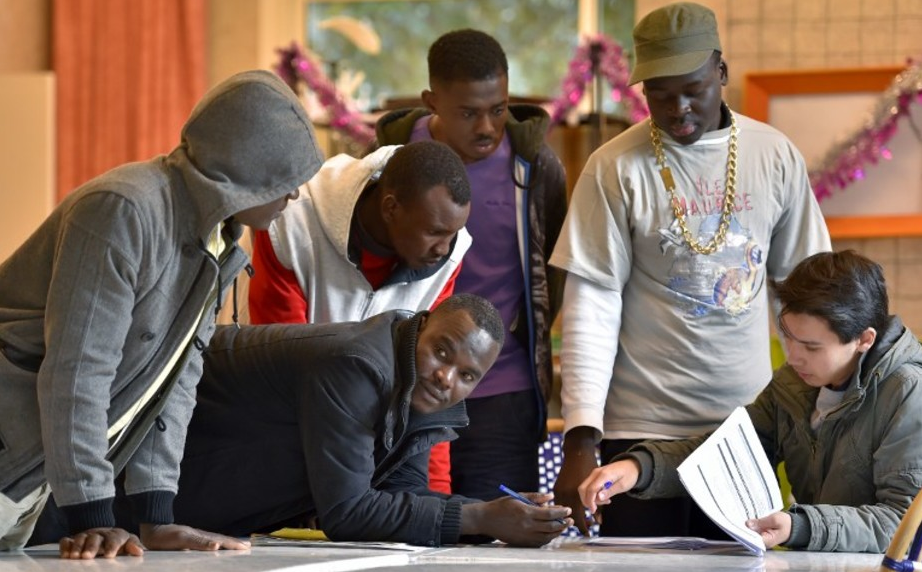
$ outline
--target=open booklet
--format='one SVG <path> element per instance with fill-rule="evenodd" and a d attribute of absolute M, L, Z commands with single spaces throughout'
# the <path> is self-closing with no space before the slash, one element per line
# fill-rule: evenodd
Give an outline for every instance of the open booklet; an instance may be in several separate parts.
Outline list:
<path fill-rule="evenodd" d="M 745 526 L 746 520 L 763 517 L 783 509 L 780 490 L 776 477 L 757 436 L 748 414 L 743 407 L 738 407 L 723 424 L 678 467 L 679 476 L 688 493 L 703 511 L 722 529 L 757 555 L 764 554 L 766 547 L 760 535 Z"/>

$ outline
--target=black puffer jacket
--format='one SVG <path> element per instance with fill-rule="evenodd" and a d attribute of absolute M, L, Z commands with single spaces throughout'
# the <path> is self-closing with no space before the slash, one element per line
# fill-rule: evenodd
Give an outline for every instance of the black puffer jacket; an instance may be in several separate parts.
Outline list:
<path fill-rule="evenodd" d="M 205 370 L 188 436 L 175 512 L 186 524 L 235 535 L 244 535 L 302 518 L 317 517 L 319 525 L 332 540 L 395 541 L 427 546 L 457 543 L 460 539 L 461 505 L 476 500 L 429 491 L 427 468 L 431 445 L 457 437 L 452 428 L 468 425 L 464 402 L 443 411 L 425 415 L 412 412 L 409 401 L 416 378 L 415 356 L 420 316 L 392 310 L 360 322 L 324 324 L 283 324 L 218 328 L 205 356 Z"/>

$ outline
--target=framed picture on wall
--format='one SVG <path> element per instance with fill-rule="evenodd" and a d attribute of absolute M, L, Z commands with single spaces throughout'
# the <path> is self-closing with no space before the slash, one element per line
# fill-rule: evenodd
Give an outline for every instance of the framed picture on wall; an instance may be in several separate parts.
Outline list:
<path fill-rule="evenodd" d="M 747 74 L 744 83 L 744 113 L 752 118 L 771 124 L 786 134 L 803 154 L 810 170 L 818 168 L 833 146 L 860 131 L 872 115 L 885 90 L 904 68 L 897 67 L 851 69 L 766 71 Z M 834 188 L 831 195 L 820 202 L 832 238 L 922 236 L 922 142 L 918 135 L 918 126 L 922 125 L 922 106 L 915 105 L 910 116 L 900 118 L 896 133 L 886 145 L 893 158 L 865 165 L 863 179 L 854 181 L 844 188 Z"/>

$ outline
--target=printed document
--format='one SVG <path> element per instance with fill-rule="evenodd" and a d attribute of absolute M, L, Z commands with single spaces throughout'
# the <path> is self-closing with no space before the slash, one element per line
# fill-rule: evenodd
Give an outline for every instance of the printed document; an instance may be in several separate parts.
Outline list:
<path fill-rule="evenodd" d="M 763 517 L 783 509 L 779 485 L 745 408 L 739 406 L 721 426 L 678 467 L 680 479 L 690 495 L 707 515 L 728 534 L 756 554 L 763 555 L 766 548 L 760 535 L 746 527 L 746 520 Z"/>

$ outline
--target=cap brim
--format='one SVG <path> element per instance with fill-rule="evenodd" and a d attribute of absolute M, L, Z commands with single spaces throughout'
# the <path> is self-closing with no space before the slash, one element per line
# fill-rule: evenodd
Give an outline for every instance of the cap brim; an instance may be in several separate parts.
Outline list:
<path fill-rule="evenodd" d="M 684 75 L 696 71 L 704 65 L 714 53 L 713 49 L 703 50 L 662 58 L 636 65 L 631 74 L 628 85 L 632 85 L 649 79 Z"/>

